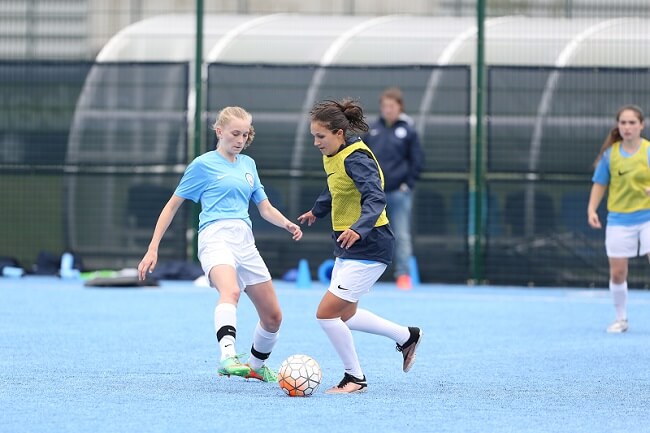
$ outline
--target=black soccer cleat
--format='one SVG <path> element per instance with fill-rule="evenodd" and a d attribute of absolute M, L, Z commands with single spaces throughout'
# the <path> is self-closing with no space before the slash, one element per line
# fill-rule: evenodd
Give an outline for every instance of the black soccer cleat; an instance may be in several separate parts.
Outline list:
<path fill-rule="evenodd" d="M 402 353 L 403 357 L 403 371 L 408 372 L 412 366 L 415 361 L 416 355 L 416 350 L 421 341 L 423 333 L 421 329 L 417 327 L 409 327 L 410 336 L 408 340 L 402 345 L 396 343 L 396 350 Z"/>
<path fill-rule="evenodd" d="M 331 388 L 324 393 L 329 394 L 342 394 L 361 393 L 367 391 L 367 382 L 365 376 L 361 379 L 355 377 L 351 375 L 346 372 L 343 378 L 337 386 Z"/>

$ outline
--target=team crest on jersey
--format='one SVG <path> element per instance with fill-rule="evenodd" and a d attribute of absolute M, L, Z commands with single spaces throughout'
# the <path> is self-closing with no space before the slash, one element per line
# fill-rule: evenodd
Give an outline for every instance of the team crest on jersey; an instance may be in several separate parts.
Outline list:
<path fill-rule="evenodd" d="M 254 183 L 254 179 L 252 174 L 247 172 L 245 176 L 250 186 L 253 187 Z"/>
<path fill-rule="evenodd" d="M 395 136 L 398 138 L 402 139 L 406 137 L 407 135 L 407 129 L 401 126 L 395 129 Z"/>

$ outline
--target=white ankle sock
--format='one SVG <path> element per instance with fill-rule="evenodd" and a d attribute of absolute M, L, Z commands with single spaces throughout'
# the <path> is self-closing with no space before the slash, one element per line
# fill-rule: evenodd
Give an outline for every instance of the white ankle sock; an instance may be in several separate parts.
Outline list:
<path fill-rule="evenodd" d="M 262 367 L 262 366 L 272 351 L 277 341 L 280 332 L 274 332 L 276 333 L 269 332 L 262 328 L 261 324 L 258 322 L 254 332 L 253 342 L 250 356 L 248 362 L 251 368 L 256 370 Z M 256 351 L 261 357 L 254 356 Z"/>
<path fill-rule="evenodd" d="M 406 343 L 410 335 L 408 327 L 400 325 L 385 319 L 365 309 L 357 309 L 356 314 L 345 322 L 349 329 L 387 337 L 400 344 Z"/>
<path fill-rule="evenodd" d="M 617 320 L 627 320 L 627 304 L 628 290 L 627 281 L 620 284 L 615 284 L 610 279 L 609 288 L 610 292 L 612 296 L 616 313 Z"/>
<path fill-rule="evenodd" d="M 235 341 L 236 339 L 236 305 L 225 303 L 221 303 L 216 306 L 214 313 L 214 319 L 215 329 L 221 352 L 221 360 L 236 355 Z"/>
<path fill-rule="evenodd" d="M 338 317 L 333 319 L 318 319 L 319 324 L 327 335 L 342 361 L 346 372 L 358 378 L 363 378 L 364 376 L 359 362 L 350 328 Z"/>

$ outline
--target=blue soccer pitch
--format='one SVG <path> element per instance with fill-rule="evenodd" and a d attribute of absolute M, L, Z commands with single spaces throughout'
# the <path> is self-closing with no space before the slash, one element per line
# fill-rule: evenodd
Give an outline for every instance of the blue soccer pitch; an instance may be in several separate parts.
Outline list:
<path fill-rule="evenodd" d="M 284 316 L 280 339 L 268 363 L 275 369 L 290 354 L 305 353 L 318 360 L 323 371 L 323 384 L 310 398 L 287 398 L 277 385 L 217 375 L 218 350 L 212 321 L 217 294 L 213 289 L 195 287 L 189 282 L 163 282 L 160 288 L 128 289 L 84 288 L 81 282 L 44 277 L 27 277 L 20 279 L 0 278 L 0 432 L 279 432 L 578 432 L 645 432 L 649 429 L 650 373 L 647 362 L 650 345 L 650 292 L 631 290 L 629 303 L 630 331 L 623 335 L 608 335 L 604 329 L 615 317 L 608 292 L 603 289 L 543 289 L 423 285 L 405 293 L 388 284 L 378 284 L 360 305 L 394 322 L 422 327 L 424 334 L 415 365 L 407 375 L 401 371 L 401 354 L 395 351 L 395 343 L 378 336 L 354 333 L 357 349 L 369 386 L 367 394 L 326 396 L 323 391 L 339 382 L 343 374 L 342 365 L 314 317 L 324 287 L 316 283 L 306 290 L 279 281 L 276 285 Z M 250 301 L 243 294 L 238 312 L 237 351 L 249 352 L 257 317 Z"/>

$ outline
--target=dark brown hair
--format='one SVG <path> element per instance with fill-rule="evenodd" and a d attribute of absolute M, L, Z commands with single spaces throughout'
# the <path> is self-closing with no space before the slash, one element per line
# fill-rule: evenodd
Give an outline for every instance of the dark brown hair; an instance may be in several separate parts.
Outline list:
<path fill-rule="evenodd" d="M 633 111 L 640 123 L 644 123 L 644 114 L 641 108 L 635 105 L 625 105 L 620 108 L 617 112 L 615 119 L 616 119 L 617 125 L 611 129 L 602 145 L 597 157 L 594 162 L 594 166 L 596 166 L 604 154 L 613 144 L 622 140 L 622 137 L 618 128 L 618 124 L 621 114 L 625 111 Z"/>
<path fill-rule="evenodd" d="M 369 127 L 365 121 L 363 111 L 361 105 L 353 99 L 346 98 L 339 101 L 331 100 L 326 100 L 316 103 L 310 111 L 311 120 L 321 123 L 329 130 L 335 134 L 338 130 L 343 130 L 346 137 L 350 134 L 359 133 L 368 131 Z"/>

